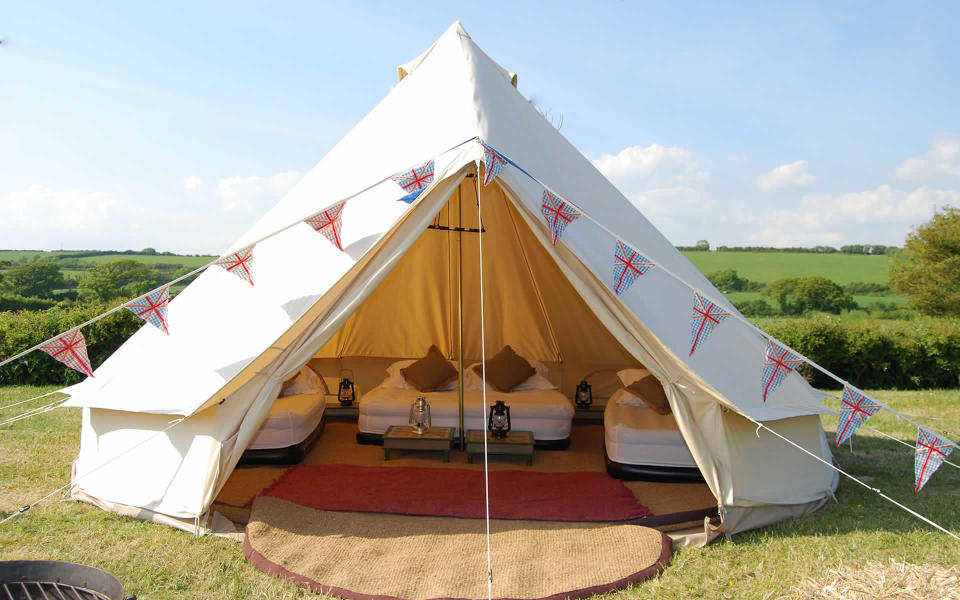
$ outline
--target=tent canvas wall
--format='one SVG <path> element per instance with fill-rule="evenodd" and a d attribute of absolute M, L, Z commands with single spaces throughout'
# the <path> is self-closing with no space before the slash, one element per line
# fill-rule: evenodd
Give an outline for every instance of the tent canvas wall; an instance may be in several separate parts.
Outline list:
<path fill-rule="evenodd" d="M 232 252 L 284 228 L 254 247 L 253 286 L 219 268 L 208 269 L 169 305 L 170 336 L 145 326 L 96 370 L 95 376 L 67 389 L 70 406 L 83 407 L 81 446 L 75 465 L 74 496 L 112 510 L 189 528 L 201 521 L 266 415 L 283 382 L 308 361 L 419 356 L 431 342 L 455 354 L 454 234 L 429 228 L 434 223 L 453 224 L 459 207 L 466 227 L 478 227 L 475 175 L 483 173 L 481 140 L 516 162 L 480 193 L 484 232 L 484 292 L 488 355 L 510 342 L 528 357 L 560 364 L 566 390 L 583 374 L 601 366 L 644 364 L 662 381 L 682 433 L 721 510 L 724 530 L 732 533 L 810 511 L 822 505 L 838 484 L 835 473 L 764 432 L 758 435 L 748 418 L 761 421 L 829 461 L 830 454 L 819 420 L 822 397 L 799 377 L 789 377 L 769 400 L 763 401 L 760 384 L 765 340 L 744 324 L 729 318 L 695 354 L 689 357 L 692 286 L 715 299 L 723 297 L 516 89 L 516 77 L 492 61 L 456 22 L 426 53 L 400 68 L 401 81 L 302 181 L 230 248 Z M 476 235 L 463 239 L 464 360 L 480 358 L 478 256 Z M 643 251 L 657 265 L 621 296 L 610 288 L 616 237 Z M 540 211 L 543 188 L 538 181 L 577 203 L 589 216 L 568 227 L 555 247 Z M 434 157 L 436 181 L 412 204 L 397 201 L 404 192 L 387 177 Z M 288 226 L 344 199 L 341 251 L 305 224 Z"/>

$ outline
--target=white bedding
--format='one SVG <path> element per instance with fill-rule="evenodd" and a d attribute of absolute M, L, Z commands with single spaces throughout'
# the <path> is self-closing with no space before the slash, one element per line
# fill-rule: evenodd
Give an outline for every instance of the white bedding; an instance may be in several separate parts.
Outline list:
<path fill-rule="evenodd" d="M 615 392 L 607 402 L 604 414 L 605 444 L 607 454 L 610 460 L 623 464 L 674 467 L 697 467 L 672 415 L 660 415 L 646 406 L 635 406 L 621 401 L 631 399 L 632 394 L 621 388 Z"/>
<path fill-rule="evenodd" d="M 573 405 L 564 395 L 555 390 L 535 390 L 506 393 L 487 391 L 484 405 L 481 391 L 464 391 L 465 428 L 470 429 L 486 429 L 486 407 L 492 406 L 497 400 L 502 400 L 511 408 L 511 429 L 521 431 L 532 431 L 536 440 L 561 440 L 569 437 L 574 413 Z M 458 411 L 459 391 L 433 392 L 425 393 L 414 390 L 378 387 L 367 392 L 359 401 L 358 430 L 363 433 L 384 434 L 390 425 L 407 425 L 410 407 L 419 395 L 425 396 L 430 403 L 432 425 L 438 427 L 453 427 L 455 436 L 459 423 Z"/>
<path fill-rule="evenodd" d="M 275 449 L 284 448 L 298 444 L 305 440 L 320 423 L 324 412 L 325 400 L 323 392 L 298 394 L 277 398 L 266 419 L 249 449 Z"/>

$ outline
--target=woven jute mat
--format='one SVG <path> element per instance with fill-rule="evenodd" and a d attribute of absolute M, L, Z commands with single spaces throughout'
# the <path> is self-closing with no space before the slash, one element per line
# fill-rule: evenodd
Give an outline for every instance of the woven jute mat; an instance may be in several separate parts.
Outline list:
<path fill-rule="evenodd" d="M 254 501 L 243 548 L 248 559 L 262 571 L 294 581 L 317 592 L 355 600 L 487 599 L 487 550 L 484 520 L 321 511 L 307 508 L 276 498 L 260 497 Z M 657 574 L 665 568 L 671 556 L 670 539 L 657 530 L 635 525 L 511 520 L 490 522 L 494 598 L 523 600 L 577 598 L 619 589 Z"/>

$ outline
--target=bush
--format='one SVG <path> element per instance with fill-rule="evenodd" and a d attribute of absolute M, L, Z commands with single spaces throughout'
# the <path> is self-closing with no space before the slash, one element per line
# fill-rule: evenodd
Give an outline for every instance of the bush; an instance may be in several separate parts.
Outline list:
<path fill-rule="evenodd" d="M 0 313 L 0 359 L 5 359 L 82 323 L 112 308 L 110 304 L 93 303 L 85 305 L 66 307 L 56 307 L 43 311 L 32 312 L 26 311 Z M 38 350 L 0 368 L 0 385 L 68 385 L 79 382 L 84 376 Z M 95 323 L 84 327 L 82 331 L 86 340 L 87 349 L 93 368 L 98 366 L 141 326 L 145 323 L 127 310 L 121 310 Z"/>
<path fill-rule="evenodd" d="M 777 309 L 762 299 L 748 300 L 739 302 L 735 302 L 734 305 L 744 316 L 751 317 L 769 317 L 777 314 Z"/>
<path fill-rule="evenodd" d="M 48 309 L 52 307 L 56 304 L 56 300 L 22 296 L 16 295 L 0 295 L 0 311 L 13 311 L 26 310 L 31 311 Z"/>
<path fill-rule="evenodd" d="M 960 383 L 960 319 L 921 318 L 907 321 L 875 319 L 846 320 L 824 317 L 811 319 L 784 319 L 760 324 L 765 331 L 839 377 L 860 388 L 877 389 L 905 389 L 956 388 Z M 838 384 L 818 371 L 805 366 L 801 371 L 815 387 L 837 388 Z"/>

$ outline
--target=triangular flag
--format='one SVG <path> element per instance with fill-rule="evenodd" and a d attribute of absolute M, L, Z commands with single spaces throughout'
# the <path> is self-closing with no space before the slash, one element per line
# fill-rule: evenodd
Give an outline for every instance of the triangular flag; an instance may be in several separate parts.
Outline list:
<path fill-rule="evenodd" d="M 614 256 L 614 290 L 619 295 L 626 291 L 634 282 L 639 277 L 656 265 L 621 241 L 617 239 Z"/>
<path fill-rule="evenodd" d="M 805 362 L 801 358 L 769 339 L 766 349 L 764 367 L 762 375 L 763 395 L 763 402 L 766 402 L 768 395 L 777 389 L 786 377 L 795 370 L 797 366 Z"/>
<path fill-rule="evenodd" d="M 483 182 L 484 187 L 490 184 L 500 173 L 505 163 L 504 157 L 495 150 L 484 143 L 483 145 L 484 153 L 484 158 L 485 172 Z"/>
<path fill-rule="evenodd" d="M 915 492 L 919 492 L 929 480 L 933 474 L 950 454 L 954 447 L 953 443 L 939 437 L 925 428 L 919 427 L 918 432 L 915 460 L 915 477 L 916 485 Z"/>
<path fill-rule="evenodd" d="M 217 260 L 214 264 L 220 266 L 229 272 L 244 280 L 249 282 L 251 286 L 254 285 L 252 274 L 252 267 L 253 259 L 252 252 L 254 245 L 252 244 L 241 249 L 234 253 Z"/>
<path fill-rule="evenodd" d="M 691 334 L 692 344 L 689 355 L 691 356 L 709 336 L 713 331 L 714 327 L 731 315 L 731 313 L 722 311 L 718 305 L 699 293 L 695 291 L 691 328 Z"/>
<path fill-rule="evenodd" d="M 93 373 L 87 353 L 84 337 L 80 329 L 76 328 L 67 332 L 56 338 L 40 346 L 40 350 L 73 369 L 88 376 L 93 377 Z"/>
<path fill-rule="evenodd" d="M 567 200 L 545 189 L 543 195 L 541 210 L 552 233 L 552 242 L 555 247 L 558 240 L 561 236 L 566 226 L 584 214 Z"/>
<path fill-rule="evenodd" d="M 434 179 L 434 162 L 432 159 L 418 166 L 390 177 L 390 179 L 400 185 L 408 194 L 399 200 L 410 204 L 419 196 Z"/>
<path fill-rule="evenodd" d="M 841 399 L 841 411 L 838 422 L 836 438 L 836 445 L 839 446 L 852 437 L 863 423 L 881 409 L 882 405 L 858 392 L 846 384 Z"/>
<path fill-rule="evenodd" d="M 316 231 L 320 233 L 334 244 L 338 249 L 343 250 L 341 239 L 341 235 L 342 221 L 341 217 L 346 201 L 344 200 L 304 220 L 309 225 Z"/>
<path fill-rule="evenodd" d="M 167 319 L 167 312 L 169 301 L 169 286 L 164 286 L 162 289 L 145 295 L 126 304 L 123 306 L 136 315 L 160 329 L 169 335 Z"/>

